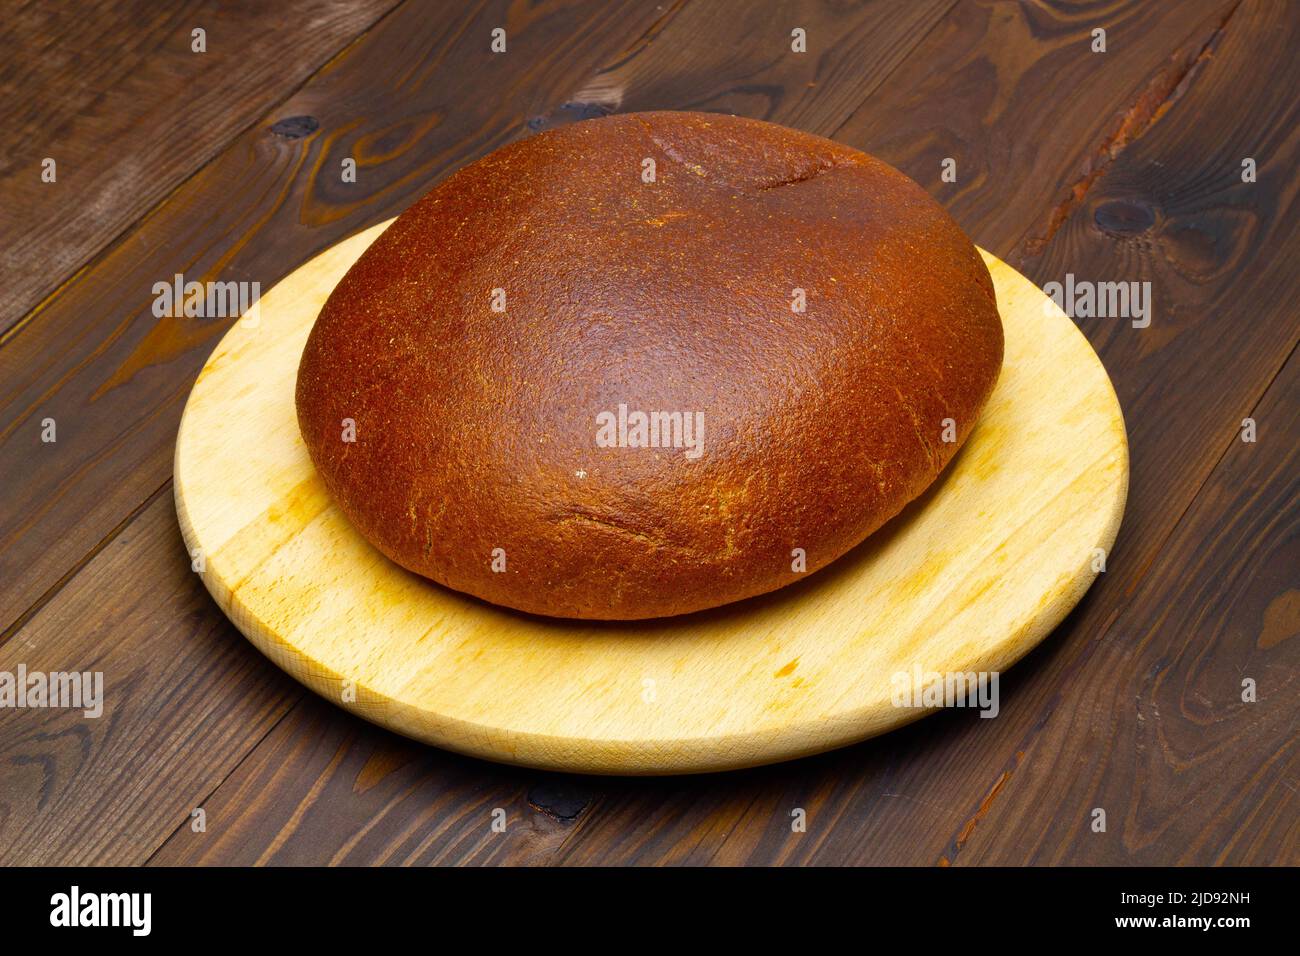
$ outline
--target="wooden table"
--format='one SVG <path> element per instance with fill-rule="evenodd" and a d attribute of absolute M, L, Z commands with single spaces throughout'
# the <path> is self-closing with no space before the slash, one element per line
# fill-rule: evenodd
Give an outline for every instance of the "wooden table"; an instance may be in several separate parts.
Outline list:
<path fill-rule="evenodd" d="M 1300 862 L 1300 524 L 1298 520 L 1300 224 L 1300 6 L 1281 0 L 1065 4 L 918 0 L 914 2 L 430 3 L 390 0 L 231 5 L 134 1 L 99 10 L 50 3 L 9 9 L 0 43 L 0 448 L 0 671 L 102 671 L 107 702 L 98 720 L 65 708 L 0 709 L 0 862 L 93 864 L 556 863 L 1155 864 Z M 1113 378 L 1131 431 L 1132 481 L 1126 519 L 1105 574 L 1063 626 L 1003 678 L 999 719 L 953 710 L 862 745 L 785 765 L 721 775 L 659 779 L 574 778 L 483 763 L 421 746 L 365 723 L 307 692 L 263 659 L 215 609 L 183 550 L 172 502 L 172 449 L 184 398 L 228 320 L 154 317 L 154 283 L 173 279 L 274 282 L 317 251 L 399 211 L 447 173 L 515 137 L 606 112 L 664 108 L 736 112 L 820 133 L 877 154 L 927 186 L 979 243 L 1038 281 L 1150 281 L 1154 311 L 1146 329 L 1116 317 L 1078 319 Z M 490 51 L 493 28 L 506 29 L 507 53 Z M 792 29 L 806 30 L 807 53 L 791 52 Z M 354 184 L 339 176 L 346 158 L 357 160 Z"/>

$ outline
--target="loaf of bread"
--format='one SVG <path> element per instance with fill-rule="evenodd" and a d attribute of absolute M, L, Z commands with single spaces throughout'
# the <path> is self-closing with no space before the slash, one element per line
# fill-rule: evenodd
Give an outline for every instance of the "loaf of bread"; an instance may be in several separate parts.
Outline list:
<path fill-rule="evenodd" d="M 447 587 L 529 613 L 587 619 L 635 619 L 687 613 L 768 592 L 812 574 L 862 541 L 930 485 L 969 434 L 1001 368 L 1003 337 L 990 276 L 969 238 L 919 185 L 870 155 L 818 137 L 754 120 L 700 113 L 656 112 L 605 117 L 546 132 L 499 149 L 447 178 L 399 217 L 340 280 L 314 325 L 301 360 L 295 402 L 304 442 L 331 495 L 362 535 L 392 560 Z"/>

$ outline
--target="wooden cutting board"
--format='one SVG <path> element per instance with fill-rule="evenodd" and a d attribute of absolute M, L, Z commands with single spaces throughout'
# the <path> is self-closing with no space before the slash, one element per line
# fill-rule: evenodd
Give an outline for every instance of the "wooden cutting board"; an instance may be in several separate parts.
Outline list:
<path fill-rule="evenodd" d="M 1004 671 L 1047 635 L 1090 587 L 1100 550 L 1110 551 L 1123 513 L 1128 475 L 1127 437 L 1116 395 L 1099 360 L 1075 325 L 1032 283 L 986 252 L 1006 331 L 1006 359 L 998 385 L 967 445 L 929 491 L 858 548 L 816 575 L 771 595 L 682 618 L 632 623 L 573 622 L 526 616 L 459 595 L 405 571 L 362 540 L 332 503 L 307 454 L 296 423 L 293 398 L 297 364 L 311 325 L 336 281 L 388 224 L 383 222 L 310 260 L 263 296 L 256 319 L 240 320 L 222 340 L 197 379 L 180 425 L 175 458 L 175 498 L 181 529 L 211 594 L 239 629 L 277 665 L 326 698 L 371 721 L 422 741 L 480 757 L 531 766 L 593 773 L 662 774 L 746 767 L 826 751 L 896 728 L 928 711 L 896 703 L 938 675 Z"/>

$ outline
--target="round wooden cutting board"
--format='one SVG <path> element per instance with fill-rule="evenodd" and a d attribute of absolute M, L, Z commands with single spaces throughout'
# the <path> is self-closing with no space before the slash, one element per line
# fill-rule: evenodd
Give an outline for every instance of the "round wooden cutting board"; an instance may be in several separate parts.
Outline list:
<path fill-rule="evenodd" d="M 398 567 L 365 542 L 333 505 L 300 438 L 294 407 L 295 374 L 308 331 L 335 282 L 388 224 L 383 222 L 314 258 L 276 285 L 223 339 L 198 377 L 184 413 L 175 450 L 175 497 L 182 533 L 217 604 L 258 648 L 300 682 L 360 716 L 422 741 L 488 759 L 581 773 L 666 774 L 746 767 L 821 752 L 896 728 L 928 711 L 895 705 L 901 687 L 937 674 L 1002 671 L 1056 627 L 1093 581 L 1098 549 L 1110 550 L 1118 529 L 1127 492 L 1128 452 L 1122 415 L 1106 371 L 1075 324 L 1029 281 L 986 252 L 1006 332 L 1006 359 L 998 385 L 969 442 L 931 489 L 857 549 L 808 579 L 770 595 L 681 618 L 631 623 L 598 623 L 545 619 L 498 608 L 440 587 Z"/>

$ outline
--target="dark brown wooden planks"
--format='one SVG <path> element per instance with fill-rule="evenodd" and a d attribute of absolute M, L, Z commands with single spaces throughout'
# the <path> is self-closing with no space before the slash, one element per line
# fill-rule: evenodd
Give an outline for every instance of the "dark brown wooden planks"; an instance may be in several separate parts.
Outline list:
<path fill-rule="evenodd" d="M 343 4 L 306 0 L 270 4 L 195 2 L 161 4 L 135 0 L 116 4 L 23 4 L 5 12 L 5 29 L 0 34 L 0 125 L 6 141 L 0 168 L 0 334 L 12 326 L 140 216 L 389 9 L 398 0 L 356 0 Z M 206 52 L 193 52 L 191 31 L 205 29 Z M 55 159 L 56 182 L 42 180 L 42 162 Z"/>
<path fill-rule="evenodd" d="M 605 862 L 615 860 L 931 862 L 948 854 L 954 842 L 967 852 L 990 853 L 982 840 L 1001 831 L 994 825 L 1029 758 L 1018 748 L 1005 749 L 1005 733 L 989 748 L 989 726 L 1000 728 L 1005 720 L 981 721 L 968 714 L 943 715 L 853 750 L 767 770 L 703 780 L 611 782 L 609 795 L 582 814 L 575 830 L 548 832 L 536 847 L 510 840 L 480 844 L 481 812 L 492 800 L 464 796 L 469 812 L 458 817 L 454 802 L 422 780 L 448 773 L 438 760 L 460 760 L 428 750 L 418 773 L 393 769 L 384 799 L 397 802 L 376 831 L 355 842 L 359 818 L 339 782 L 375 778 L 357 770 L 376 751 L 381 768 L 400 763 L 404 741 L 387 747 L 365 740 L 371 728 L 342 750 L 309 747 L 303 737 L 327 732 L 310 717 L 295 713 L 248 759 L 247 770 L 275 765 L 266 755 L 310 754 L 275 780 L 275 791 L 295 806 L 309 807 L 267 859 L 310 859 L 309 841 L 321 840 L 320 855 L 345 848 L 348 859 L 455 859 L 458 853 L 480 859 L 546 858 L 556 837 L 571 832 L 571 860 Z M 1038 694 L 1035 685 L 1047 676 L 1072 673 L 1052 670 L 1099 619 L 1103 625 L 1120 606 L 1093 610 L 1106 592 L 1098 590 L 1052 642 L 1004 678 L 1004 711 L 1016 714 L 1018 737 L 1032 742 L 1051 707 L 1069 707 L 1068 682 Z M 257 858 L 275 843 L 276 817 L 265 802 L 254 805 L 223 787 L 207 805 L 221 810 L 219 840 L 196 844 L 199 835 L 181 829 L 157 859 Z M 1191 459 L 1163 474 L 1182 479 L 1166 516 L 1150 490 L 1130 507 L 1129 521 L 1145 513 L 1143 533 L 1172 528 L 1180 497 L 1194 491 L 1217 455 Z M 1125 399 L 1143 398 L 1144 440 L 1175 421 L 1180 392 L 1165 398 L 1138 374 L 1117 383 L 1132 390 Z M 1104 587 L 1123 588 L 1129 570 L 1138 589 L 1144 554 L 1125 550 L 1131 539 L 1127 525 Z M 424 818 L 396 797 L 406 785 L 445 809 L 437 819 Z M 313 700 L 335 741 L 358 722 Z M 503 792 L 522 793 L 512 782 L 534 779 L 530 774 L 471 763 L 496 775 Z M 1089 233 L 1086 208 L 1060 226 L 1057 242 L 1067 243 L 1075 227 Z M 809 810 L 809 833 L 790 834 L 789 813 L 796 806 Z M 1189 87 L 1188 98 L 1218 64 L 1215 54 L 1203 63 Z M 1055 241 L 1044 253 L 1044 277 L 1060 273 Z M 428 825 L 432 841 L 425 848 L 399 834 Z M 131 772 L 128 749 L 102 756 Z M 1221 410 L 1234 407 L 1243 391 L 1235 385 L 1222 398 Z M 242 765 L 230 780 L 247 795 L 248 777 Z M 1091 188 L 1102 191 L 1122 167 L 1114 165 Z M 1173 109 L 1145 134 L 1150 137 L 1176 118 Z M 1137 338 L 1126 341 L 1142 353 L 1157 342 Z M 1247 375 L 1267 368 L 1268 356 L 1244 367 Z M 1277 237 L 1278 223 L 1272 219 L 1260 227 L 1266 236 Z M 1191 419 L 1192 432 L 1206 422 L 1204 406 Z M 1078 156 L 1095 155 L 1098 143 L 1085 143 Z M 1103 214 L 1103 223 L 1128 222 L 1128 217 Z M 1253 353 L 1261 340 L 1250 337 L 1241 347 Z M 167 621 L 171 613 L 162 605 L 152 613 Z M 1225 41 L 1240 27 L 1234 20 L 1226 28 Z M 1103 336 L 1107 329 L 1097 322 L 1089 332 Z M 1140 94 L 1150 80 L 1143 76 L 1134 88 Z M 1151 244 L 1130 234 L 1127 245 Z M 328 770 L 331 760 L 342 761 L 342 771 Z M 1069 662 L 1076 669 L 1088 664 L 1076 657 Z M 156 549 L 162 538 L 139 546 Z M 1226 299 L 1216 293 L 1206 307 Z M 329 798 L 311 796 L 316 786 Z M 1222 437 L 1212 433 L 1206 448 Z"/>
<path fill-rule="evenodd" d="M 16 638 L 0 648 L 0 673 L 68 671 L 103 673 L 103 716 L 87 718 L 82 710 L 0 707 L 0 862 L 4 865 L 57 864 L 132 864 L 142 862 L 231 770 L 248 749 L 248 741 L 265 735 L 302 690 L 289 678 L 271 667 L 225 620 L 211 613 L 211 599 L 190 567 L 183 545 L 171 532 L 176 518 L 169 492 L 158 496 L 131 526 L 109 544 Z"/>
<path fill-rule="evenodd" d="M 587 863 L 629 858 L 662 861 L 806 860 L 824 858 L 914 862 L 912 834 L 827 832 L 827 816 L 856 817 L 852 800 L 873 796 L 902 816 L 916 815 L 916 804 L 930 798 L 910 795 L 907 778 L 894 770 L 899 746 L 922 761 L 969 761 L 968 775 L 986 768 L 971 751 L 984 722 L 957 715 L 926 723 L 925 729 L 942 722 L 944 730 L 911 729 L 847 753 L 779 768 L 717 778 L 680 781 L 600 781 L 592 785 L 609 794 L 583 821 L 570 843 L 584 848 L 573 857 Z M 1148 81 L 1147 73 L 1169 60 L 1177 43 L 1199 49 L 1204 39 L 1166 32 L 1170 48 L 1112 61 L 1112 68 L 1128 78 L 1128 95 L 1139 96 Z M 244 844 L 209 844 L 181 832 L 174 840 L 205 847 L 203 859 L 219 861 L 228 850 L 240 859 L 256 858 L 262 805 L 248 805 L 235 825 Z M 311 770 L 281 776 L 264 784 L 292 807 L 332 772 L 322 759 Z M 657 64 L 660 56 L 675 63 L 679 44 L 657 45 L 620 67 L 621 74 L 652 78 L 671 73 Z M 264 761 L 263 751 L 292 750 L 298 730 L 287 720 L 249 761 Z M 690 7 L 665 28 L 660 38 L 699 33 L 705 28 L 689 19 Z M 802 807 L 815 819 L 808 834 L 796 837 L 789 829 L 790 811 Z M 1071 159 L 1059 157 L 1063 175 L 1092 153 L 1092 141 L 1079 139 Z M 623 101 L 624 108 L 648 108 L 676 103 L 639 96 L 631 88 Z M 936 733 L 965 742 L 954 754 L 943 754 L 928 741 Z M 731 95 L 728 80 L 702 70 L 720 99 Z M 1057 28 L 1086 46 L 1088 30 L 1075 22 Z M 1224 5 L 1202 8 L 1207 33 L 1215 28 Z M 319 821 L 310 839 L 329 847 L 334 838 Z M 895 85 L 890 77 L 863 110 L 890 94 Z M 964 818 L 964 808 L 947 808 L 947 822 L 955 828 Z M 1007 36 L 989 36 L 989 56 L 1002 51 Z M 1122 89 L 1107 87 L 1116 111 L 1123 109 Z M 942 828 L 936 836 L 933 859 L 937 858 L 948 831 Z M 766 116 L 784 122 L 784 103 Z M 171 857 L 171 844 L 160 859 L 196 859 L 190 855 Z M 871 773 L 856 774 L 864 758 L 870 761 Z M 983 21 L 965 21 L 968 29 L 984 30 Z M 1051 51 L 1064 42 L 1059 36 L 1043 47 Z M 1020 122 L 1020 112 L 1013 112 L 1006 121 Z M 1040 81 L 1035 73 L 1025 81 L 1032 86 Z M 606 69 L 599 75 L 608 78 L 616 70 Z M 1104 124 L 1099 124 L 1095 135 L 1104 135 Z M 1017 110 L 1031 109 L 1028 99 Z M 595 80 L 586 90 L 600 90 Z M 853 785 L 837 783 L 847 776 Z"/>
<path fill-rule="evenodd" d="M 594 791 L 559 775 L 533 774 L 432 749 L 356 719 L 341 719 L 338 709 L 310 694 L 206 802 L 206 833 L 182 826 L 150 861 L 153 865 L 401 865 L 546 862 L 595 799 Z"/>
<path fill-rule="evenodd" d="M 1049 646 L 1004 679 L 1009 735 L 1000 721 L 986 722 L 965 714 L 946 715 L 850 751 L 778 768 L 704 780 L 601 783 L 609 792 L 568 840 L 563 858 L 574 862 L 645 861 L 935 862 L 957 858 L 970 841 L 996 834 L 993 814 L 1016 788 L 1027 757 L 1020 740 L 1032 742 L 1050 712 L 1069 712 L 1069 677 L 1088 663 L 1079 657 L 1077 636 L 1120 613 L 1123 595 L 1104 600 L 1105 591 L 1093 595 Z M 1142 531 L 1168 534 L 1184 503 L 1189 502 L 1213 463 L 1224 436 L 1211 431 L 1166 478 L 1177 479 L 1173 509 L 1155 484 L 1136 498 L 1129 518 L 1143 521 Z M 1200 427 L 1244 398 L 1251 399 L 1270 376 L 1289 337 L 1285 326 L 1277 326 L 1276 321 L 1243 345 L 1248 356 L 1234 367 L 1239 382 L 1214 403 L 1197 405 L 1186 434 L 1200 434 Z M 1130 372 L 1136 393 L 1126 396 L 1147 423 L 1139 437 L 1158 445 L 1169 409 L 1158 394 L 1147 390 L 1139 372 Z M 1120 550 L 1111 566 L 1110 588 L 1127 575 L 1137 581 L 1151 552 Z M 1094 206 L 1084 206 L 1062 225 L 1059 240 L 1046 249 L 1047 276 L 1056 265 L 1050 256 L 1064 247 L 1074 227 L 1097 219 Z M 1190 364 L 1204 362 L 1205 354 L 1194 347 L 1200 334 L 1187 330 L 1180 359 L 1169 367 L 1174 380 Z M 1264 231 L 1285 241 L 1286 209 L 1272 210 Z M 1118 243 L 1107 233 L 1102 250 L 1087 261 L 1114 266 Z M 789 813 L 799 807 L 809 811 L 809 833 L 792 834 Z M 1145 79 L 1133 88 L 1137 100 L 1168 81 Z M 1218 22 L 1208 22 L 1206 36 L 1189 40 L 1198 51 L 1217 34 Z M 1261 21 L 1248 29 L 1247 50 L 1270 25 Z M 1231 303 L 1231 290 L 1213 289 L 1210 304 Z M 1099 199 L 1116 179 L 1103 177 L 1091 185 Z M 1114 129 L 1106 125 L 1097 131 L 1103 144 L 1113 141 Z M 1079 154 L 1082 169 L 1097 150 L 1096 142 Z M 1016 841 L 1007 841 L 1006 860 L 1016 859 Z M 1089 331 L 1099 340 L 1108 329 L 1095 322 Z M 1105 170 L 1111 178 L 1123 175 L 1122 162 Z M 1173 110 L 1158 121 L 1175 131 Z M 1130 351 L 1114 346 L 1117 360 L 1134 358 Z M 1194 91 L 1209 73 L 1197 74 L 1188 88 Z M 1041 825 L 1041 819 L 1026 815 L 1025 828 Z M 1102 222 L 1114 223 L 1114 209 L 1101 215 Z M 1193 182 L 1197 174 L 1188 167 L 1181 173 Z M 1247 29 L 1249 19 L 1227 29 Z M 1034 235 L 1035 223 L 1021 235 Z"/>
<path fill-rule="evenodd" d="M 455 22 L 429 16 L 421 4 L 402 5 L 267 118 L 184 184 L 0 347 L 0 485 L 6 489 L 6 507 L 0 516 L 0 633 L 4 633 L 168 479 L 182 404 L 205 358 L 230 323 L 225 319 L 154 318 L 152 286 L 181 272 L 187 280 L 258 281 L 264 290 L 319 249 L 402 209 L 441 175 L 525 130 L 525 119 L 562 100 L 595 69 L 635 42 L 659 17 L 653 8 L 632 2 L 622 14 L 601 4 L 552 4 L 524 7 L 493 4 Z M 276 117 L 312 115 L 321 125 L 311 136 L 289 140 L 269 130 Z M 509 53 L 490 53 L 490 30 L 500 24 L 510 32 Z M 357 183 L 342 183 L 343 159 L 357 159 Z M 58 442 L 41 442 L 42 421 L 56 422 Z"/>
<path fill-rule="evenodd" d="M 961 2 L 853 116 L 836 131 L 835 138 L 883 158 L 928 188 L 978 244 L 1017 266 L 1023 261 L 1018 249 L 1028 236 L 1041 237 L 1073 186 L 1099 168 L 1099 153 L 1143 113 L 1154 108 L 1188 71 L 1238 0 L 1199 0 L 1180 4 L 1134 3 L 1096 6 Z M 1107 52 L 1092 53 L 1092 30 L 1106 30 Z M 942 162 L 949 157 L 956 161 L 956 182 L 942 181 Z"/>
<path fill-rule="evenodd" d="M 842 123 L 949 12 L 957 0 L 926 0 L 901 4 L 888 2 L 775 4 L 748 0 L 690 2 L 666 22 L 650 43 L 640 44 L 603 67 L 559 110 L 562 120 L 614 112 L 668 109 L 734 113 L 828 135 Z M 804 30 L 806 53 L 792 51 L 793 30 Z M 534 127 L 549 121 L 550 117 L 537 117 Z"/>

